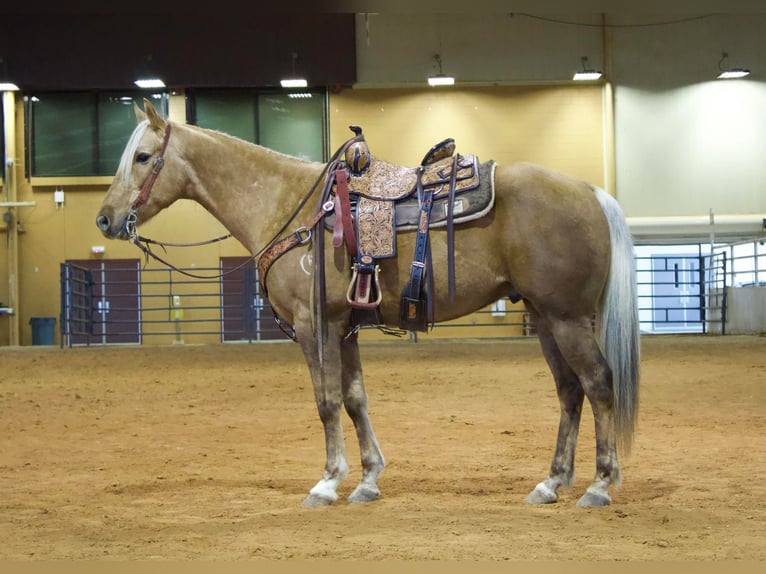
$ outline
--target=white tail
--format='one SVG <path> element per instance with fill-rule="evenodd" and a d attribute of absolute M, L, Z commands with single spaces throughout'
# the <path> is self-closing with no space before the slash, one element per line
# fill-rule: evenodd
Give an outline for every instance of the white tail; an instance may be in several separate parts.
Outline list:
<path fill-rule="evenodd" d="M 611 261 L 609 275 L 602 301 L 600 340 L 603 352 L 612 372 L 617 437 L 621 450 L 628 453 L 632 444 L 636 423 L 639 402 L 640 356 L 640 335 L 638 314 L 636 273 L 632 237 L 623 212 L 616 200 L 604 191 L 596 188 L 596 195 L 608 220 L 611 240 Z"/>

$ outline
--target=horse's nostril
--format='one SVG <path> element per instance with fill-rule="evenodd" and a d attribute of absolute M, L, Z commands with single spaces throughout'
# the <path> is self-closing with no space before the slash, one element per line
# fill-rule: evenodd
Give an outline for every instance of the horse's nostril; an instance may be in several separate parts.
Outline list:
<path fill-rule="evenodd" d="M 97 217 L 96 222 L 97 225 L 102 232 L 108 231 L 111 223 L 109 217 L 103 214 L 102 214 Z"/>

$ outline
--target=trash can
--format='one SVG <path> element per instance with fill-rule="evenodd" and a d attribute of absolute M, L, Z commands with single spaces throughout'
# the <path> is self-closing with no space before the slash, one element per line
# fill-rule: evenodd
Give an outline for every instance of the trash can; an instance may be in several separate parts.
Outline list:
<path fill-rule="evenodd" d="M 32 345 L 54 345 L 54 336 L 56 319 L 53 317 L 32 317 L 30 320 L 30 324 L 32 328 Z"/>

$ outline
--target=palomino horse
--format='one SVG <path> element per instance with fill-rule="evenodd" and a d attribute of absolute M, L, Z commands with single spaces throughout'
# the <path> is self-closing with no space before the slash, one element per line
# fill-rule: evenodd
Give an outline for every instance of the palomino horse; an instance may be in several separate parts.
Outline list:
<path fill-rule="evenodd" d="M 528 163 L 495 167 L 495 208 L 482 218 L 454 226 L 455 298 L 450 298 L 446 273 L 433 273 L 434 322 L 465 316 L 505 296 L 522 299 L 536 326 L 544 356 L 553 374 L 561 408 L 557 443 L 549 474 L 525 498 L 531 504 L 556 502 L 558 487 L 573 483 L 575 451 L 584 398 L 588 398 L 595 418 L 596 477 L 577 503 L 581 506 L 603 506 L 612 502 L 607 488 L 621 481 L 617 451 L 630 449 L 637 419 L 640 346 L 632 239 L 619 205 L 609 194 L 581 181 Z M 326 443 L 326 463 L 322 477 L 305 498 L 304 506 L 322 506 L 338 500 L 337 488 L 348 472 L 341 417 L 342 406 L 353 421 L 360 447 L 363 477 L 348 499 L 351 503 L 373 501 L 380 496 L 377 480 L 385 464 L 369 418 L 356 331 L 351 328 L 347 290 L 351 274 L 346 246 L 322 241 L 325 262 L 322 313 L 314 279 L 302 270 L 301 261 L 319 241 L 322 225 L 315 227 L 313 238 L 299 225 L 320 220 L 328 203 L 306 202 L 328 165 L 295 158 L 210 130 L 164 120 L 146 100 L 143 113 L 136 105 L 137 123 L 96 220 L 106 238 L 136 239 L 135 228 L 180 198 L 196 200 L 223 224 L 255 257 L 281 236 L 292 220 L 297 244 L 273 263 L 267 279 L 269 300 L 276 313 L 293 327 L 309 368 Z M 380 261 L 381 316 L 399 317 L 399 296 L 413 263 L 404 254 Z M 445 270 L 448 265 L 446 233 L 434 230 L 431 237 L 432 270 Z M 398 234 L 398 253 L 414 253 L 415 231 Z"/>

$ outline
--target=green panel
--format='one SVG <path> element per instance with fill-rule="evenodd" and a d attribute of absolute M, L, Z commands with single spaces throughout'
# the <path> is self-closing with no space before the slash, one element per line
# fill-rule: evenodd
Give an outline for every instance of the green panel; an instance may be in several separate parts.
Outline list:
<path fill-rule="evenodd" d="M 313 92 L 309 98 L 292 97 L 288 94 L 260 94 L 259 99 L 259 144 L 283 153 L 309 160 L 324 161 L 324 94 Z"/>
<path fill-rule="evenodd" d="M 158 111 L 161 115 L 165 96 L 161 94 L 149 96 L 144 92 L 128 92 L 124 93 L 98 94 L 98 175 L 113 175 L 116 171 L 123 151 L 129 139 L 137 124 L 133 103 L 137 104 L 143 110 L 143 97 L 150 97 Z"/>
<path fill-rule="evenodd" d="M 95 149 L 97 133 L 94 100 L 92 94 L 72 93 L 41 94 L 34 97 L 32 108 L 33 117 L 32 176 L 79 176 L 96 175 Z"/>
<path fill-rule="evenodd" d="M 257 143 L 256 138 L 257 131 L 256 126 L 255 100 L 253 92 L 248 91 L 233 93 L 195 93 L 195 102 L 196 122 L 199 127 L 219 131 L 253 143 Z"/>

